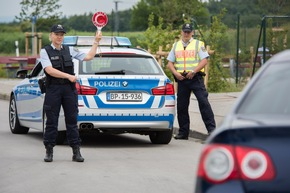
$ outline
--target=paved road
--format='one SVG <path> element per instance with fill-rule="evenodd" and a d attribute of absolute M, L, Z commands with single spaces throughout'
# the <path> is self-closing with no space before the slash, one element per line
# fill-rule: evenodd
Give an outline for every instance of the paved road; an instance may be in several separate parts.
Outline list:
<path fill-rule="evenodd" d="M 85 159 L 85 163 L 77 163 L 71 161 L 72 152 L 70 147 L 63 145 L 55 147 L 54 160 L 52 163 L 45 163 L 43 159 L 45 152 L 42 142 L 42 133 L 31 129 L 27 135 L 15 135 L 10 132 L 8 121 L 8 111 L 9 101 L 5 100 L 0 100 L 0 150 L 1 154 L 0 169 L 0 193 L 58 193 L 62 192 L 77 193 L 81 192 L 90 193 L 171 193 L 186 193 L 193 192 L 196 169 L 202 144 L 193 138 L 187 141 L 180 141 L 174 140 L 168 145 L 153 145 L 147 136 L 143 136 L 130 134 L 122 135 L 110 135 L 104 136 L 88 133 L 82 135 L 83 143 L 81 151 Z"/>
<path fill-rule="evenodd" d="M 83 145 L 81 150 L 84 157 L 86 159 L 84 163 L 75 163 L 71 161 L 71 149 L 65 145 L 55 147 L 54 163 L 43 163 L 44 152 L 44 148 L 42 144 L 42 133 L 40 132 L 31 130 L 27 135 L 15 135 L 10 133 L 8 122 L 8 112 L 9 94 L 11 90 L 20 80 L 16 79 L 0 79 L 0 99 L 5 99 L 0 101 L 0 122 L 2 125 L 0 128 L 0 150 L 1 154 L 0 171 L 0 192 L 10 193 L 19 192 L 41 193 L 60 192 L 84 192 L 129 193 L 133 192 L 144 193 L 142 192 L 165 193 L 193 192 L 196 169 L 198 161 L 200 149 L 202 148 L 202 139 L 206 139 L 206 131 L 201 119 L 196 99 L 192 96 L 190 105 L 191 127 L 191 138 L 187 141 L 177 141 L 173 139 L 169 145 L 153 145 L 147 136 L 131 135 L 104 136 L 88 133 L 82 135 Z M 228 112 L 240 93 L 210 93 L 209 99 L 212 106 L 217 124 L 221 122 L 226 113 Z M 175 119 L 174 127 L 178 129 L 178 124 Z"/>

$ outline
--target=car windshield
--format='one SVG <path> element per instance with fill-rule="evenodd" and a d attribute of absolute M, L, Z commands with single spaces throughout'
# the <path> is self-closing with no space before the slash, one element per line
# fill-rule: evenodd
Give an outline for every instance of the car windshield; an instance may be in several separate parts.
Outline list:
<path fill-rule="evenodd" d="M 275 64 L 269 65 L 254 84 L 247 95 L 244 99 L 242 103 L 241 103 L 237 112 L 239 114 L 257 114 L 290 115 L 290 78 L 289 74 L 290 70 L 290 65 L 286 62 L 282 62 Z"/>
<path fill-rule="evenodd" d="M 101 55 L 103 56 L 95 57 L 93 60 L 89 61 L 84 61 L 80 63 L 80 67 L 79 72 L 81 74 L 114 74 L 135 75 L 163 75 L 161 68 L 157 65 L 159 65 L 153 58 L 144 56 L 137 55 L 132 57 L 133 56 L 107 56 Z"/>

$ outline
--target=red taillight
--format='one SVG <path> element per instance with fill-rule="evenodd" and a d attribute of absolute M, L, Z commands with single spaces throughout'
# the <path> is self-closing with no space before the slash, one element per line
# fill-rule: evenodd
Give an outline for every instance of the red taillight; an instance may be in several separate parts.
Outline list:
<path fill-rule="evenodd" d="M 152 94 L 155 95 L 173 95 L 175 94 L 174 89 L 174 88 L 173 84 L 168 83 L 164 86 L 160 86 L 152 89 Z"/>
<path fill-rule="evenodd" d="M 98 90 L 94 87 L 87 86 L 81 85 L 77 82 L 76 84 L 76 88 L 79 95 L 96 95 L 97 91 Z"/>
<path fill-rule="evenodd" d="M 239 165 L 241 169 L 242 178 L 248 180 L 270 180 L 274 178 L 275 174 L 275 170 L 271 159 L 267 153 L 259 149 L 258 149 L 243 147 L 238 146 L 236 149 L 237 154 L 236 155 L 238 162 Z"/>
<path fill-rule="evenodd" d="M 266 152 L 259 149 L 240 146 L 236 146 L 215 144 L 212 144 L 205 147 L 201 156 L 198 171 L 198 176 L 212 183 L 222 183 L 222 182 L 234 179 L 251 180 L 255 180 L 259 181 L 266 180 L 270 180 L 274 178 L 275 172 L 272 161 Z"/>

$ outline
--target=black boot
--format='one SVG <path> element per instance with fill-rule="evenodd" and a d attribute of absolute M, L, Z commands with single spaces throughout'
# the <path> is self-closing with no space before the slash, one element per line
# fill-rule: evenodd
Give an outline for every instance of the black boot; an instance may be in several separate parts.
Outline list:
<path fill-rule="evenodd" d="M 78 146 L 74 146 L 73 148 L 72 146 L 73 154 L 72 161 L 80 162 L 84 162 L 84 159 L 81 155 L 80 151 L 80 147 Z"/>
<path fill-rule="evenodd" d="M 53 160 L 53 147 L 49 146 L 44 147 L 46 148 L 46 155 L 44 159 L 45 162 L 52 162 Z"/>

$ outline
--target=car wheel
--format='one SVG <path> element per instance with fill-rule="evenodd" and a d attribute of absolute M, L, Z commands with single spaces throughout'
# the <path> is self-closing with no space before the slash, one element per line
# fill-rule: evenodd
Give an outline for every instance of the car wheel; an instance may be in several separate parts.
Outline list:
<path fill-rule="evenodd" d="M 9 121 L 10 129 L 13 134 L 27 134 L 29 130 L 29 128 L 21 126 L 19 120 L 17 112 L 16 101 L 14 95 L 11 95 L 10 99 L 9 110 Z"/>
<path fill-rule="evenodd" d="M 56 143 L 57 145 L 61 145 L 64 144 L 65 140 L 66 142 L 66 131 L 58 131 L 58 134 L 56 139 Z M 43 129 L 43 135 L 44 135 L 46 123 L 47 118 L 46 117 L 45 111 L 43 111 L 43 125 L 42 123 Z"/>
<path fill-rule="evenodd" d="M 173 129 L 171 129 L 167 131 L 157 131 L 150 134 L 149 137 L 152 143 L 155 144 L 167 144 L 171 141 L 172 137 Z"/>

